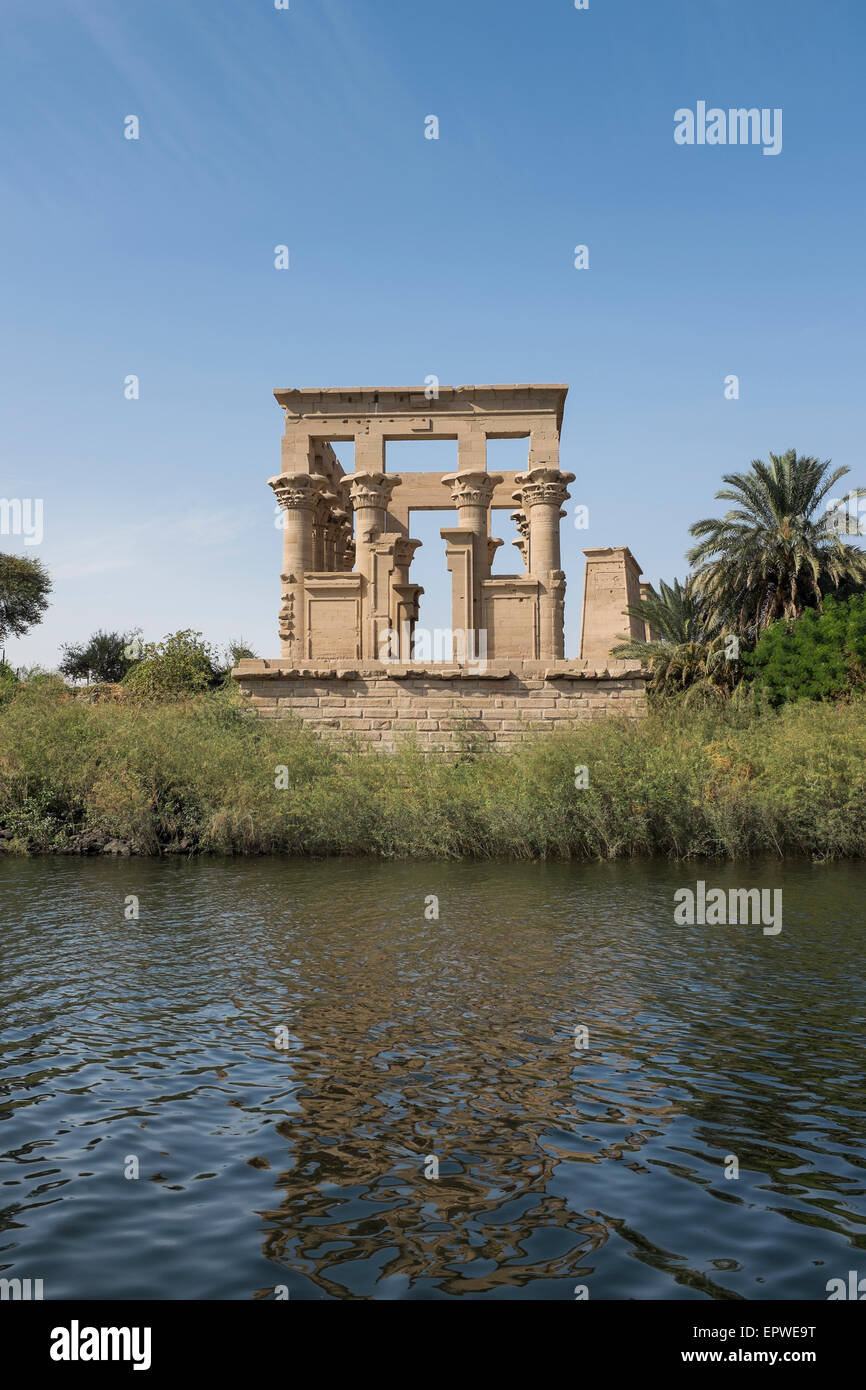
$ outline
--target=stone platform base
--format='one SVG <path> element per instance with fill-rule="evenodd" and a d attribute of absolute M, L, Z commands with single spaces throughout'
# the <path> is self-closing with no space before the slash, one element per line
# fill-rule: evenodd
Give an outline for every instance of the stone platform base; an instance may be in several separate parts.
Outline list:
<path fill-rule="evenodd" d="M 264 718 L 297 716 L 323 735 L 334 737 L 352 735 L 375 749 L 393 752 L 399 742 L 410 736 L 427 751 L 452 751 L 468 745 L 506 748 L 540 731 L 566 728 L 591 718 L 615 716 L 637 718 L 646 713 L 646 673 L 633 663 L 612 661 L 602 670 L 583 662 L 488 662 L 485 670 L 439 664 L 349 666 L 344 663 L 296 668 L 277 660 L 242 660 L 232 673 L 251 709 Z"/>

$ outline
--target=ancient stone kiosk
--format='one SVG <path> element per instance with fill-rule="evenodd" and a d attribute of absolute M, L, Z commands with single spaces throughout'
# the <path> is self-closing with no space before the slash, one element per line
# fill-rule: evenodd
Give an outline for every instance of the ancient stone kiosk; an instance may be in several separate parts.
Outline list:
<path fill-rule="evenodd" d="M 372 388 L 275 391 L 286 420 L 280 473 L 269 481 L 283 514 L 282 601 L 279 616 L 280 657 L 241 661 L 232 674 L 252 706 L 271 717 L 294 713 L 324 732 L 356 734 L 374 746 L 391 749 L 408 733 L 428 748 L 452 748 L 465 737 L 503 747 L 532 732 L 607 713 L 639 715 L 645 708 L 645 675 L 636 664 L 611 660 L 610 649 L 626 633 L 644 637 L 642 625 L 622 612 L 640 593 L 640 570 L 627 548 L 587 551 L 580 659 L 564 660 L 565 575 L 560 563 L 560 524 L 573 475 L 559 468 L 559 440 L 567 386 L 537 384 L 439 388 L 431 400 L 424 388 Z M 452 622 L 444 650 L 433 650 L 429 635 L 416 629 L 421 588 L 410 581 L 411 562 L 420 542 L 410 537 L 411 512 L 449 506 L 457 511 L 457 525 L 442 530 L 451 582 Z M 385 471 L 388 440 L 456 439 L 459 467 L 446 475 Z M 490 513 L 506 508 L 518 527 L 522 573 L 492 577 L 490 568 L 500 541 L 490 535 Z M 524 472 L 488 473 L 487 440 L 529 438 L 528 466 Z M 354 442 L 355 472 L 345 473 L 331 445 L 342 440 Z"/>

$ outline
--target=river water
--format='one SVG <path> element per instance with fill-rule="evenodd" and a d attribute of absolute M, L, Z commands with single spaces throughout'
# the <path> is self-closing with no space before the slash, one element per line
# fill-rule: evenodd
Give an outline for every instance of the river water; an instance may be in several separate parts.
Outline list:
<path fill-rule="evenodd" d="M 827 1280 L 866 1270 L 864 867 L 768 864 L 731 866 L 314 862 L 268 859 L 235 861 L 0 859 L 2 1038 L 0 1109 L 0 1276 L 43 1279 L 44 1298 L 379 1298 L 703 1299 L 825 1299 Z M 783 889 L 783 927 L 677 925 L 673 892 L 702 878 L 711 886 Z"/>

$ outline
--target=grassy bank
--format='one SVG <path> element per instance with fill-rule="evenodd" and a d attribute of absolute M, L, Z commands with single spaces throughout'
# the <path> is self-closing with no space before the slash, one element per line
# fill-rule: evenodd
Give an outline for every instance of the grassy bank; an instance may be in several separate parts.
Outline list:
<path fill-rule="evenodd" d="M 572 732 L 544 735 L 513 754 L 468 754 L 449 762 L 408 749 L 394 756 L 330 750 L 293 721 L 278 725 L 245 716 L 231 695 L 216 693 L 181 702 L 86 702 L 49 688 L 28 687 L 0 707 L 0 848 L 8 853 L 53 852 L 368 854 L 375 855 L 543 857 L 706 856 L 732 858 L 757 854 L 857 857 L 866 854 L 866 705 L 797 704 L 760 715 L 655 713 L 635 727 L 604 720 Z M 576 765 L 588 768 L 589 786 L 578 791 L 574 784 Z M 276 768 L 288 768 L 288 790 L 275 788 Z"/>

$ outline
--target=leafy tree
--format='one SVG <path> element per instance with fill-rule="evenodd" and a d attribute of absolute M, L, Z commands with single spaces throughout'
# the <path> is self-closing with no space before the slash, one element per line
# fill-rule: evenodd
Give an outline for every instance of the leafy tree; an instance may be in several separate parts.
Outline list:
<path fill-rule="evenodd" d="M 48 604 L 48 596 L 52 588 L 50 577 L 42 562 L 38 559 L 8 554 L 0 554 L 0 643 L 10 636 L 21 636 L 32 626 L 40 623 Z"/>
<path fill-rule="evenodd" d="M 59 668 L 62 673 L 71 679 L 83 679 L 88 681 L 116 683 L 121 681 L 134 663 L 129 653 L 130 643 L 134 633 L 104 632 L 100 630 L 92 635 L 87 643 L 77 644 L 66 644 L 62 649 L 63 656 Z"/>
<path fill-rule="evenodd" d="M 732 691 L 740 673 L 739 660 L 731 660 L 731 649 L 727 639 L 695 591 L 690 577 L 683 586 L 675 577 L 672 586 L 661 580 L 659 593 L 653 590 L 636 604 L 627 606 L 626 613 L 644 622 L 652 635 L 648 640 L 623 637 L 622 644 L 613 649 L 613 656 L 630 659 L 637 658 L 650 664 L 652 673 L 648 689 L 653 693 L 668 695 L 686 690 L 693 692 L 690 698 L 716 698 Z"/>
<path fill-rule="evenodd" d="M 821 614 L 809 609 L 796 621 L 780 620 L 763 633 L 754 651 L 744 655 L 744 677 L 774 705 L 800 700 L 829 700 L 847 696 L 866 687 L 866 597 L 861 595 L 842 601 L 828 597 Z"/>
<path fill-rule="evenodd" d="M 770 463 L 753 459 L 750 472 L 725 475 L 726 487 L 715 495 L 736 505 L 721 519 L 703 519 L 689 529 L 698 542 L 688 554 L 689 563 L 695 566 L 694 589 L 717 624 L 727 624 L 744 636 L 755 636 L 779 618 L 798 618 L 807 607 L 821 610 L 824 596 L 841 584 L 862 586 L 866 581 L 866 553 L 838 538 L 832 514 L 819 509 L 832 488 L 849 470 L 843 466 L 830 472 L 830 463 L 789 451 L 781 455 L 770 454 Z"/>
<path fill-rule="evenodd" d="M 141 658 L 124 677 L 123 684 L 136 694 L 147 696 L 189 695 L 203 692 L 213 686 L 219 679 L 219 672 L 214 660 L 213 650 L 200 633 L 187 628 L 170 635 L 157 644 L 145 644 L 141 650 Z"/>

